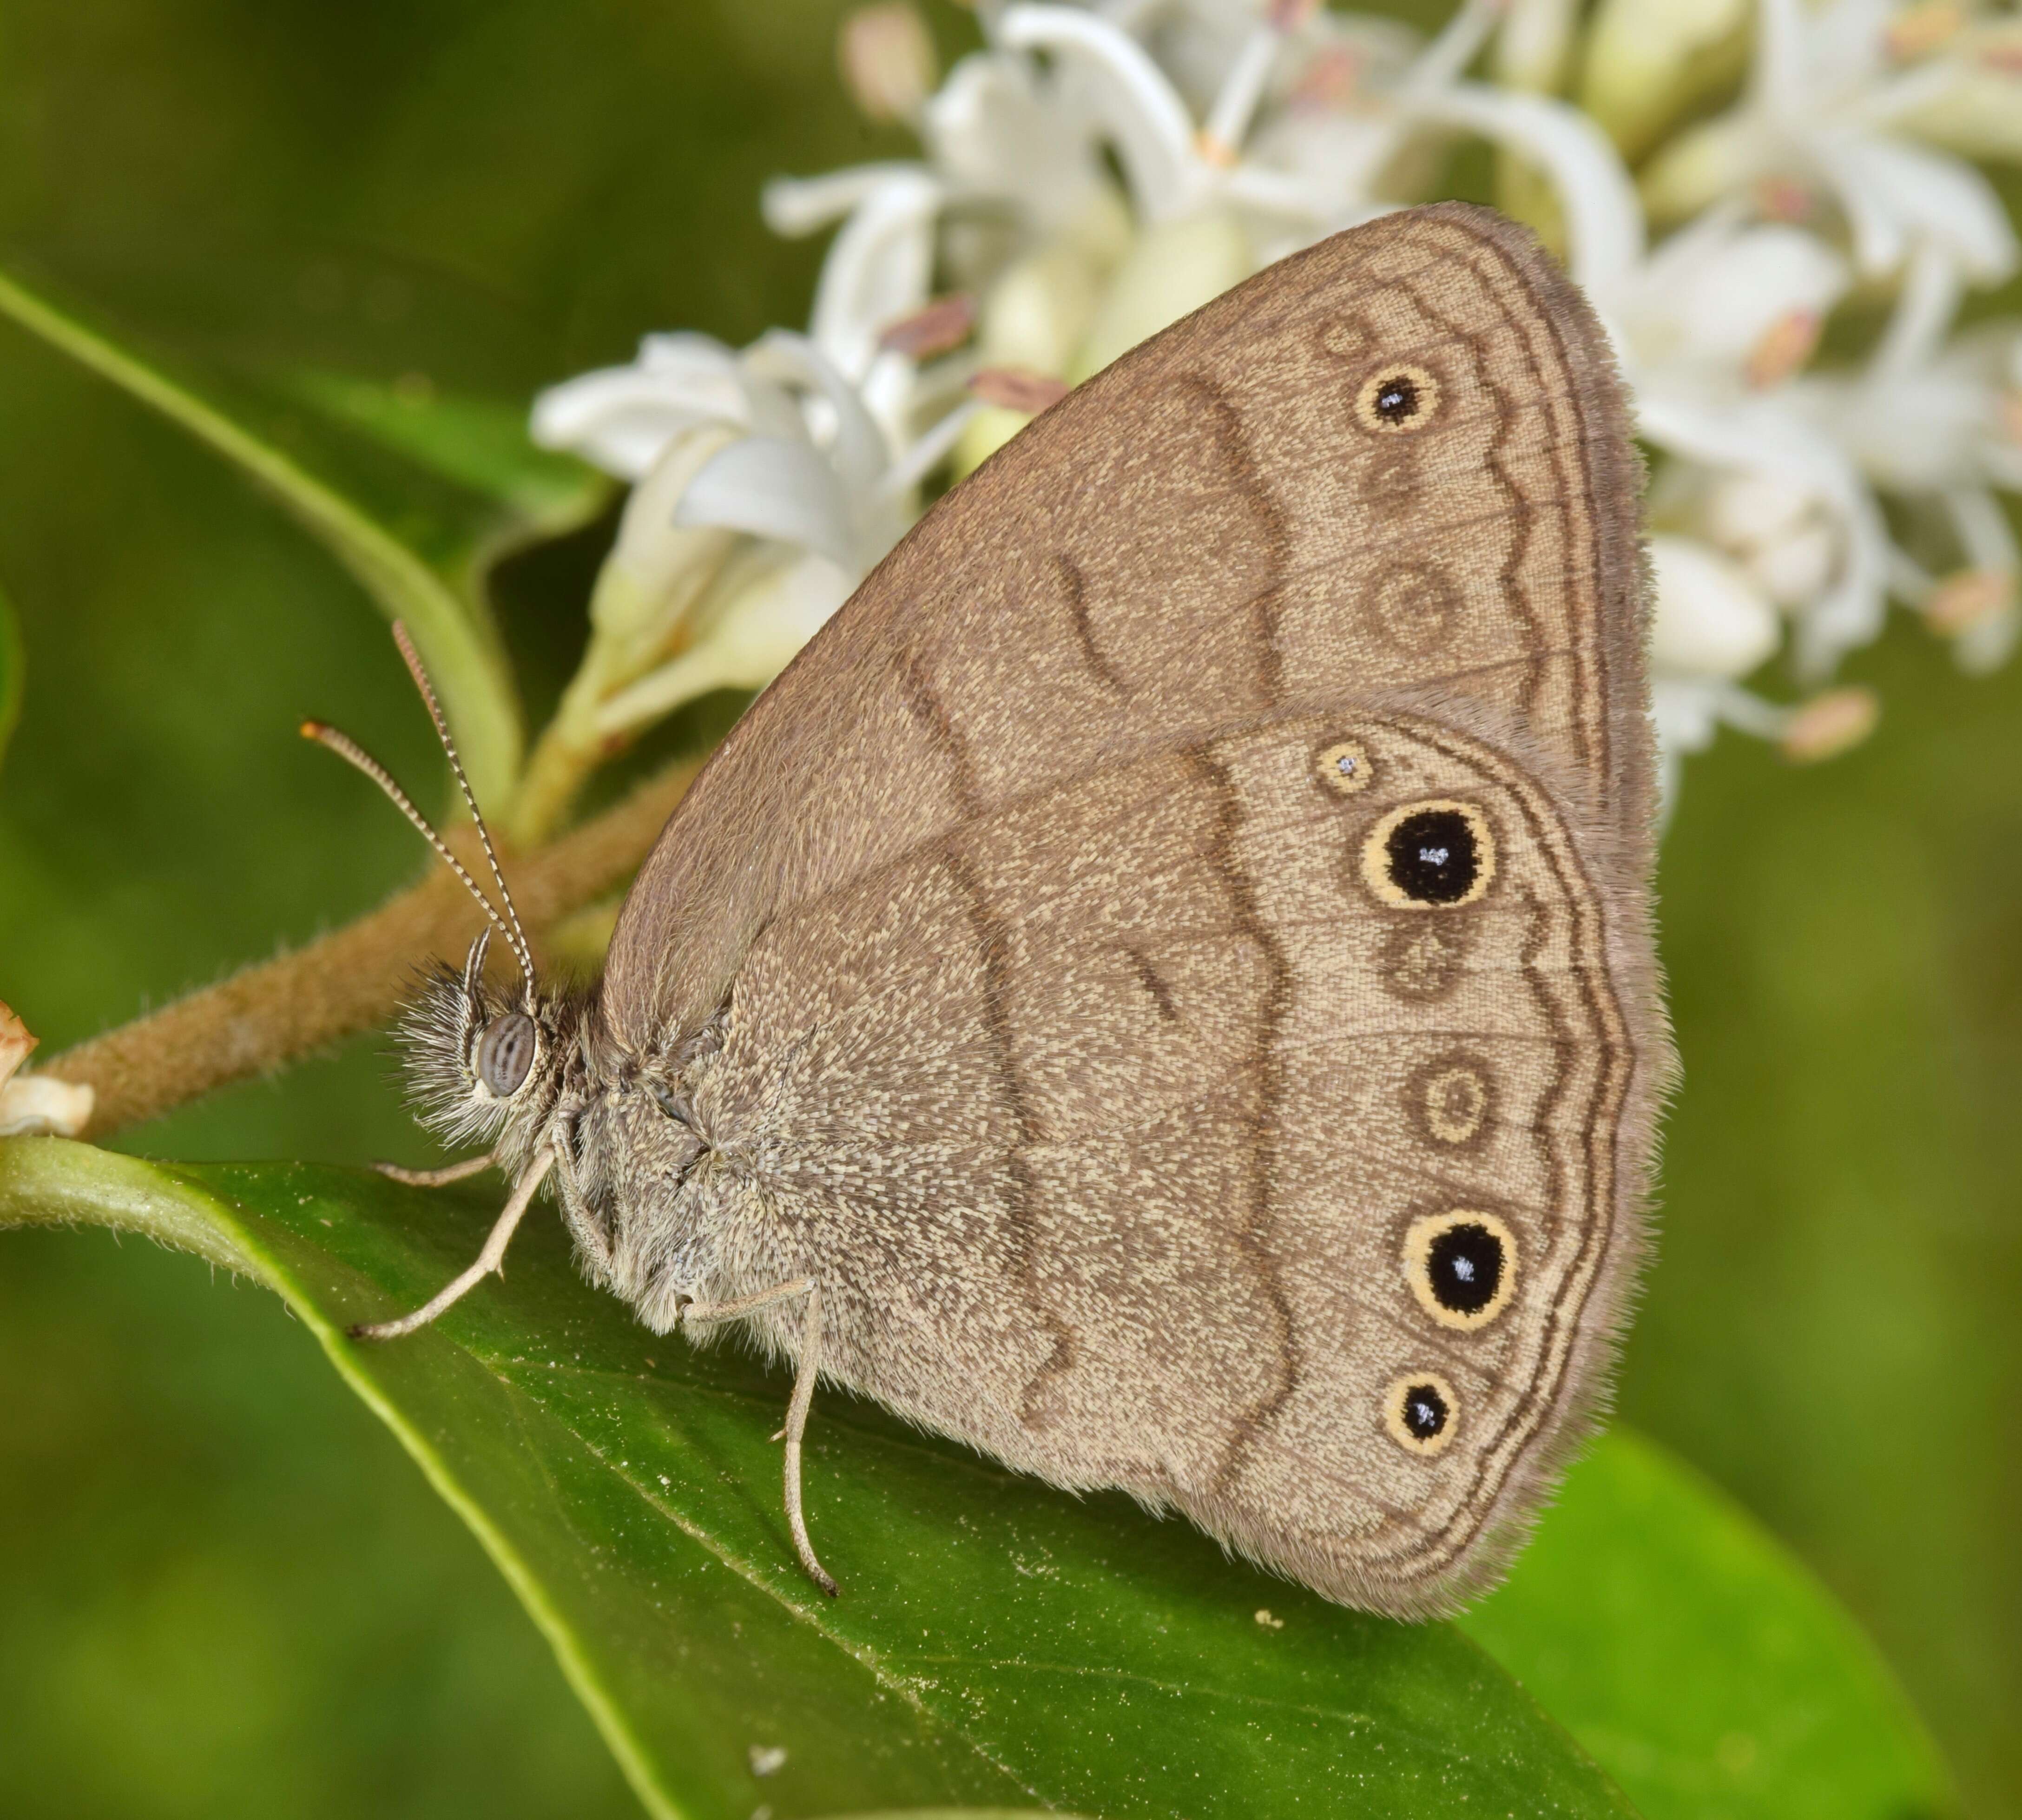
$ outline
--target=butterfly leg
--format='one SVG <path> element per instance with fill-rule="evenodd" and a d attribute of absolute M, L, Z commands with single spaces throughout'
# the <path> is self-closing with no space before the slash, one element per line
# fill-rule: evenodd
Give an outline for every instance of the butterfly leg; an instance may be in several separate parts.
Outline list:
<path fill-rule="evenodd" d="M 372 1166 L 378 1173 L 407 1185 L 429 1187 L 444 1186 L 471 1177 L 495 1166 L 495 1153 L 489 1153 L 437 1168 L 418 1170 L 384 1161 L 376 1161 Z"/>
<path fill-rule="evenodd" d="M 785 1442 L 783 1473 L 785 1508 L 794 1547 L 803 1568 L 823 1592 L 834 1598 L 838 1592 L 838 1584 L 820 1563 L 812 1547 L 805 1519 L 801 1480 L 802 1442 L 819 1368 L 822 1336 L 820 1291 L 812 1278 L 801 1278 L 759 1293 L 721 1303 L 687 1303 L 681 1310 L 683 1321 L 724 1319 L 746 1314 L 776 1301 L 805 1293 L 807 1299 L 797 1376 L 784 1427 L 772 1438 Z"/>
<path fill-rule="evenodd" d="M 502 1273 L 502 1260 L 508 1245 L 553 1160 L 553 1153 L 546 1153 L 521 1176 L 476 1262 L 421 1307 L 407 1315 L 385 1322 L 356 1325 L 349 1330 L 352 1339 L 380 1340 L 401 1337 L 428 1324 L 492 1272 Z"/>

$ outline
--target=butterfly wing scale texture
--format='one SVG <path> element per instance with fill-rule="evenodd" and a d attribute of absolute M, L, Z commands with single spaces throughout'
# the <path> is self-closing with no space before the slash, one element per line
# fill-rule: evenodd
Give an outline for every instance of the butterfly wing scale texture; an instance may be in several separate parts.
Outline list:
<path fill-rule="evenodd" d="M 1644 896 L 1652 805 L 1636 459 L 1604 341 L 1582 302 L 1527 236 L 1485 212 L 1446 206 L 1389 217 L 1287 259 L 1133 352 L 1046 414 L 927 516 L 738 725 L 669 825 L 620 917 L 601 1002 L 601 1042 L 651 1056 L 724 1008 L 723 1047 L 695 1106 L 739 1168 L 722 1175 L 723 1216 L 765 1226 L 768 1259 L 823 1281 L 827 1369 L 906 1414 L 1066 1486 L 1121 1486 L 1338 1599 L 1403 1614 L 1445 1610 L 1495 1573 L 1600 1388 L 1634 1263 L 1657 1092 L 1667 1065 Z M 1476 879 L 1456 901 L 1415 902 L 1385 881 L 1399 820 L 1430 805 L 1465 819 Z M 1498 1235 L 1497 1299 L 1458 1317 L 1425 1293 L 1425 1232 L 1460 1219 Z M 1400 1400 L 1433 1385 L 1444 1415 L 1433 1445 L 1400 1427 Z"/>

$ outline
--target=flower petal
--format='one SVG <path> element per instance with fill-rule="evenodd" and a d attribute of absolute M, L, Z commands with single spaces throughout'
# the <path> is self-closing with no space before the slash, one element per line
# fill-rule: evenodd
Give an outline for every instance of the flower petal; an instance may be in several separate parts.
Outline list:
<path fill-rule="evenodd" d="M 878 353 L 880 336 L 889 325 L 916 311 L 930 292 L 936 221 L 944 196 L 941 184 L 923 174 L 907 174 L 890 179 L 859 203 L 835 238 L 822 265 L 811 320 L 812 338 L 832 364 L 849 378 L 862 380 Z"/>
<path fill-rule="evenodd" d="M 1992 186 L 1982 174 L 1957 158 L 1898 139 L 1852 133 L 1830 141 L 1819 156 L 1856 231 L 1857 257 L 1863 271 L 1874 273 L 1894 269 L 1914 239 L 1928 236 L 1950 248 L 1979 283 L 1996 283 L 2015 270 L 2019 258 L 2016 236 Z"/>
<path fill-rule="evenodd" d="M 1633 360 L 1646 366 L 1666 362 L 1699 363 L 1724 369 L 1724 378 L 1739 377 L 1776 326 L 1800 316 L 1823 317 L 1845 292 L 1852 281 L 1846 261 L 1817 236 L 1780 223 L 1743 226 L 1734 211 L 1716 210 L 1665 239 L 1637 272 L 1608 298 Z"/>
<path fill-rule="evenodd" d="M 1238 283 L 1256 269 L 1255 251 L 1242 225 L 1227 208 L 1211 207 L 1191 217 L 1158 223 L 1142 234 L 1114 276 L 1066 376 L 1077 384 L 1148 337 Z"/>
<path fill-rule="evenodd" d="M 892 455 L 884 435 L 860 393 L 808 338 L 775 329 L 761 336 L 743 356 L 743 367 L 749 377 L 792 387 L 819 400 L 828 421 L 827 434 L 817 437 L 843 486 L 853 493 L 867 492 L 880 481 Z M 812 411 L 804 412 L 801 433 L 806 435 Z"/>
<path fill-rule="evenodd" d="M 713 526 L 745 532 L 816 551 L 842 567 L 854 568 L 857 561 L 856 538 L 849 507 L 836 474 L 817 451 L 806 443 L 763 437 L 746 437 L 716 454 L 689 484 L 673 514 L 677 527 Z"/>
<path fill-rule="evenodd" d="M 1845 651 L 1872 640 L 1885 621 L 1891 547 L 1875 498 L 1848 455 L 1777 394 L 1721 407 L 1710 404 L 1700 393 L 1673 393 L 1645 386 L 1636 398 L 1640 432 L 1670 451 L 1716 469 L 1762 472 L 1804 489 L 1816 497 L 1836 521 L 1841 565 L 1832 585 L 1797 622 L 1795 642 L 1798 667 L 1807 681 L 1827 675 Z"/>
<path fill-rule="evenodd" d="M 597 716 L 596 731 L 604 737 L 622 736 L 659 718 L 685 702 L 721 688 L 756 689 L 768 683 L 848 597 L 853 585 L 849 572 L 823 558 L 755 552 L 735 578 L 727 573 L 706 612 L 710 627 L 694 646 L 605 703 Z"/>
<path fill-rule="evenodd" d="M 569 450 L 619 478 L 636 481 L 651 468 L 670 440 L 684 431 L 710 422 L 745 422 L 750 416 L 741 390 L 721 369 L 702 360 L 675 360 L 653 345 L 677 338 L 651 337 L 637 364 L 597 370 L 543 390 L 535 398 L 529 433 L 539 446 Z M 728 351 L 719 349 L 728 367 Z"/>
<path fill-rule="evenodd" d="M 1468 129 L 1520 154 L 1544 169 L 1556 188 L 1568 225 L 1571 274 L 1583 287 L 1605 294 L 1634 267 L 1644 251 L 1644 222 L 1633 185 L 1615 148 L 1591 119 L 1555 99 L 1460 82 L 1413 104 L 1418 117 Z"/>
<path fill-rule="evenodd" d="M 1109 20 L 1058 5 L 1019 5 L 1009 7 L 1000 17 L 996 36 L 1008 48 L 1049 50 L 1082 78 L 1092 108 L 1112 136 L 1139 212 L 1149 221 L 1159 221 L 1183 210 L 1197 198 L 1206 171 L 1194 152 L 1194 126 L 1183 101 L 1148 52 Z"/>
<path fill-rule="evenodd" d="M 797 238 L 816 232 L 846 217 L 889 182 L 925 175 L 925 167 L 916 163 L 893 161 L 850 167 L 810 178 L 776 177 L 767 183 L 761 193 L 761 214 L 768 227 L 783 237 Z"/>

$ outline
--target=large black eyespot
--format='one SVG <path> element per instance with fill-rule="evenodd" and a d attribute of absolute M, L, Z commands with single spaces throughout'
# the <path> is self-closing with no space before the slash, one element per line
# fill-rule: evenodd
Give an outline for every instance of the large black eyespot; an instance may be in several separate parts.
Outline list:
<path fill-rule="evenodd" d="M 1411 1373 L 1393 1382 L 1385 1400 L 1385 1425 L 1394 1438 L 1410 1451 L 1426 1455 L 1439 1453 L 1452 1438 L 1456 1403 L 1451 1386 L 1435 1372 Z"/>
<path fill-rule="evenodd" d="M 1492 1214 L 1465 1209 L 1429 1215 L 1414 1221 L 1405 1238 L 1404 1263 L 1407 1274 L 1422 1307 L 1443 1325 L 1465 1330 L 1484 1326 L 1506 1307 L 1514 1289 L 1517 1265 L 1516 1238 L 1503 1220 Z"/>
<path fill-rule="evenodd" d="M 476 1069 L 480 1081 L 495 1097 L 510 1098 L 524 1083 L 532 1066 L 538 1040 L 533 1018 L 517 1011 L 495 1018 L 487 1025 L 480 1038 L 476 1051 Z"/>
<path fill-rule="evenodd" d="M 1484 1226 L 1472 1222 L 1454 1225 L 1435 1237 L 1428 1250 L 1428 1274 L 1434 1296 L 1444 1307 L 1457 1313 L 1476 1314 L 1495 1299 L 1503 1272 L 1503 1249 L 1501 1241 Z"/>
<path fill-rule="evenodd" d="M 1363 871 L 1366 881 L 1380 899 L 1395 906 L 1413 908 L 1451 908 L 1475 901 L 1486 891 L 1495 874 L 1496 859 L 1494 839 L 1485 817 L 1473 806 L 1445 799 L 1407 805 L 1381 819 L 1364 843 Z"/>
<path fill-rule="evenodd" d="M 1478 852 L 1473 833 L 1464 817 L 1449 810 L 1428 810 L 1411 816 L 1392 829 L 1386 843 L 1388 875 L 1399 889 L 1417 901 L 1439 904 L 1453 904 L 1465 897 L 1472 888 L 1479 870 Z"/>

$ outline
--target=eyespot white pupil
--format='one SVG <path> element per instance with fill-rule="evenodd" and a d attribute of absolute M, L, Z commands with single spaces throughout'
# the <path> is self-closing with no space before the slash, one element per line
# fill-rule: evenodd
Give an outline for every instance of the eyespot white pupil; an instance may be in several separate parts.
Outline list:
<path fill-rule="evenodd" d="M 1472 1283 L 1475 1276 L 1474 1263 L 1471 1259 L 1462 1256 L 1456 1258 L 1452 1261 L 1451 1266 L 1454 1274 L 1460 1281 Z"/>
<path fill-rule="evenodd" d="M 1419 850 L 1419 857 L 1425 864 L 1434 867 L 1444 867 L 1450 858 L 1450 850 L 1445 847 L 1422 847 Z"/>
<path fill-rule="evenodd" d="M 1338 760 L 1338 769 L 1341 775 L 1345 777 L 1352 776 L 1356 768 L 1356 762 L 1352 755 L 1344 755 Z"/>

